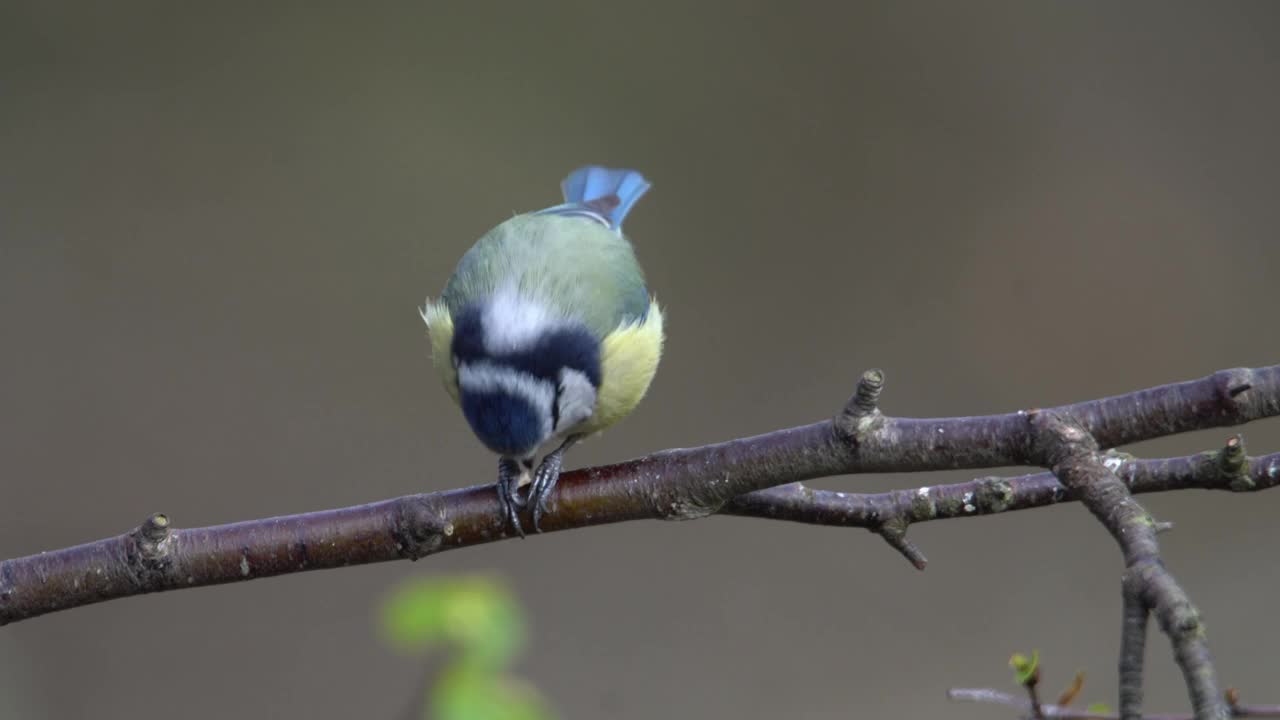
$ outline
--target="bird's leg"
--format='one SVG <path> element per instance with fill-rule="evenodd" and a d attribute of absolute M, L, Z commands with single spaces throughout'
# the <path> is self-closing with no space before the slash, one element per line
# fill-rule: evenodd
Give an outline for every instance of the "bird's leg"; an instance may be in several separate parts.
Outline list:
<path fill-rule="evenodd" d="M 501 506 L 505 517 L 521 537 L 525 536 L 522 526 L 518 517 L 518 509 L 524 507 L 527 501 L 519 496 L 518 488 L 524 474 L 518 461 L 507 458 L 499 458 L 499 464 L 497 490 Z"/>
<path fill-rule="evenodd" d="M 544 457 L 535 474 L 525 503 L 533 505 L 533 525 L 536 532 L 541 532 L 540 525 L 540 520 L 546 509 L 546 497 L 554 487 L 560 475 L 565 452 L 583 437 L 579 435 L 571 435 L 555 450 Z"/>

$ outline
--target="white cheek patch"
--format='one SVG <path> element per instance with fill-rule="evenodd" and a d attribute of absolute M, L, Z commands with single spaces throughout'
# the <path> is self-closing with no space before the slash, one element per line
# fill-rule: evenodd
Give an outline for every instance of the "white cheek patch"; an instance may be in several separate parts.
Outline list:
<path fill-rule="evenodd" d="M 560 373 L 558 404 L 559 421 L 556 430 L 571 428 L 589 418 L 594 412 L 597 393 L 587 376 L 582 372 L 569 368 L 563 368 Z"/>
<path fill-rule="evenodd" d="M 489 393 L 501 392 L 522 399 L 538 411 L 541 425 L 541 435 L 549 437 L 554 430 L 550 409 L 555 401 L 556 391 L 554 384 L 508 367 L 484 361 L 463 363 L 459 368 L 458 380 L 462 392 Z"/>
<path fill-rule="evenodd" d="M 542 304 L 523 298 L 513 288 L 496 293 L 484 308 L 482 324 L 485 350 L 494 355 L 527 349 L 549 330 L 561 325 L 565 322 Z"/>

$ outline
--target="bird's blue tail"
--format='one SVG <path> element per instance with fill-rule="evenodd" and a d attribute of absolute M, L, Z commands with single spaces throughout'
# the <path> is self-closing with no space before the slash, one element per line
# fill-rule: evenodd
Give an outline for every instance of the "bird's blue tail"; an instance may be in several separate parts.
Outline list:
<path fill-rule="evenodd" d="M 615 228 L 619 228 L 631 208 L 652 185 L 637 171 L 626 169 L 613 169 L 596 166 L 584 166 L 572 172 L 562 183 L 562 190 L 566 203 L 583 205 L 599 213 Z"/>

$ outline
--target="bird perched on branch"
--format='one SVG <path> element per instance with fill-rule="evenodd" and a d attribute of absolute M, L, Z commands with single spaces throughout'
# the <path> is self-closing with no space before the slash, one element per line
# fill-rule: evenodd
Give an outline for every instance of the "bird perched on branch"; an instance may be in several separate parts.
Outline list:
<path fill-rule="evenodd" d="M 633 411 L 647 391 L 658 366 L 664 337 L 662 312 L 650 294 L 631 245 L 620 229 L 624 218 L 650 185 L 638 171 L 589 166 L 575 170 L 561 183 L 565 203 L 511 218 L 486 233 L 462 258 L 438 300 L 430 301 L 420 310 L 429 332 L 434 366 L 480 442 L 499 456 L 497 489 L 506 519 L 521 536 L 525 535 L 517 511 L 531 505 L 534 530 L 539 531 L 548 496 L 559 476 L 565 452 L 580 440 L 610 426 Z M 537 452 L 552 448 L 534 470 Z"/>

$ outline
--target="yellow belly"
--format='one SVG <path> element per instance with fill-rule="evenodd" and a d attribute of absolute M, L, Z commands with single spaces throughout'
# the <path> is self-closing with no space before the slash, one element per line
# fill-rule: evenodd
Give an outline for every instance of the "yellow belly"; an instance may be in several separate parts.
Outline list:
<path fill-rule="evenodd" d="M 656 301 L 652 301 L 644 321 L 620 326 L 603 339 L 601 360 L 602 378 L 594 414 L 580 425 L 580 431 L 589 434 L 606 429 L 633 411 L 647 392 L 658 367 L 664 340 L 662 312 Z"/>

